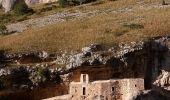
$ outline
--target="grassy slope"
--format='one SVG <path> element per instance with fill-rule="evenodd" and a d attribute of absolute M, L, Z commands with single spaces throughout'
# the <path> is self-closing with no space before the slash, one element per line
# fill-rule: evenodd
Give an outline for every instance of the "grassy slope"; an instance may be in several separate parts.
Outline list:
<path fill-rule="evenodd" d="M 170 8 L 164 8 L 160 9 L 156 8 L 153 8 L 146 11 L 142 9 L 139 9 L 136 2 L 138 0 L 120 0 L 112 2 L 105 2 L 102 4 L 96 5 L 71 8 L 70 10 L 74 10 L 78 9 L 84 11 L 88 11 L 98 9 L 114 8 L 115 9 L 132 6 L 135 5 L 135 11 L 128 13 L 116 13 L 100 14 L 96 16 L 89 19 L 85 18 L 86 19 L 64 22 L 60 24 L 51 25 L 43 28 L 40 30 L 30 30 L 20 34 L 16 34 L 5 36 L 0 36 L 0 49 L 8 49 L 14 52 L 32 51 L 45 50 L 51 52 L 57 52 L 61 50 L 77 50 L 84 46 L 88 45 L 92 43 L 101 43 L 109 47 L 116 43 L 123 41 L 123 42 L 136 41 L 142 40 L 150 37 L 166 35 L 170 35 L 170 18 L 169 20 L 170 12 Z M 124 26 L 125 23 L 129 24 L 133 23 L 144 26 L 144 28 L 138 28 L 134 29 Z M 149 0 L 145 0 L 147 4 L 150 3 Z"/>

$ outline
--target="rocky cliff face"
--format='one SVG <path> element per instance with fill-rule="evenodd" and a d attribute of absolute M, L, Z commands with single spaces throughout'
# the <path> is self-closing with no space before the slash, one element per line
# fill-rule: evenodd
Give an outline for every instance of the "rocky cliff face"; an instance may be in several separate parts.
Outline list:
<path fill-rule="evenodd" d="M 2 90 L 6 88 L 20 88 L 21 90 L 26 89 L 35 89 L 33 88 L 44 86 L 44 84 L 65 84 L 66 89 L 63 89 L 63 93 L 66 93 L 69 82 L 72 81 L 70 77 L 74 76 L 73 75 L 73 71 L 77 69 L 83 69 L 92 70 L 96 66 L 103 66 L 100 68 L 108 68 L 109 65 L 113 69 L 110 74 L 112 78 L 144 78 L 145 82 L 145 88 L 151 91 L 145 91 L 136 94 L 135 98 L 141 100 L 152 100 L 146 98 L 153 98 L 157 96 L 161 98 L 168 98 L 169 92 L 169 81 L 170 63 L 169 59 L 170 51 L 169 52 L 170 44 L 170 37 L 160 37 L 158 38 L 154 38 L 144 42 L 132 42 L 128 44 L 122 43 L 108 50 L 104 49 L 101 44 L 94 44 L 88 47 L 82 48 L 82 52 L 77 52 L 70 54 L 49 54 L 45 51 L 41 52 L 12 54 L 4 53 L 6 52 L 1 52 L 0 56 L 1 56 L 0 62 L 1 62 L 0 76 L 1 88 Z M 56 93 L 55 95 L 63 94 L 61 93 Z M 101 75 L 107 75 L 101 73 Z"/>

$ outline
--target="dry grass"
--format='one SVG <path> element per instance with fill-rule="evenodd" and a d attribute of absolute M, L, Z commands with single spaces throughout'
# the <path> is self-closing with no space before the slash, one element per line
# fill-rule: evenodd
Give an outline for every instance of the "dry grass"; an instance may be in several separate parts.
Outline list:
<path fill-rule="evenodd" d="M 6 14 L 3 9 L 0 8 L 0 23 L 8 24 L 13 23 L 15 23 L 20 21 L 24 21 L 24 20 L 37 18 L 45 16 L 52 14 L 58 13 L 59 12 L 63 12 L 61 11 L 66 10 L 70 8 L 61 8 L 58 3 L 54 3 L 52 4 L 40 4 L 34 5 L 29 8 L 31 8 L 35 11 L 34 12 L 33 14 L 29 14 L 21 15 L 20 16 L 15 14 L 13 11 L 11 11 Z M 5 18 L 7 19 L 4 19 Z"/>
<path fill-rule="evenodd" d="M 17 52 L 34 51 L 45 50 L 49 52 L 58 52 L 61 50 L 66 50 L 68 51 L 73 50 L 77 50 L 92 43 L 99 43 L 103 44 L 107 47 L 113 46 L 115 44 L 121 42 L 139 41 L 142 40 L 146 39 L 149 37 L 168 35 L 170 34 L 170 18 L 169 20 L 170 12 L 169 14 L 170 10 L 169 8 L 157 9 L 159 8 L 155 8 L 145 11 L 137 8 L 132 12 L 130 13 L 118 13 L 100 14 L 92 18 L 88 19 L 84 19 L 72 21 L 65 22 L 58 24 L 48 26 L 39 30 L 31 30 L 20 34 L 16 34 L 5 36 L 1 36 L 0 39 L 0 48 L 3 49 L 8 49 L 12 51 L 10 52 Z M 144 26 L 144 28 L 134 29 L 129 28 L 124 26 L 125 23 L 133 23 Z M 122 6 L 118 4 L 121 0 L 114 2 L 109 2 L 109 5 L 115 5 L 115 6 L 111 8 L 118 7 L 117 5 Z M 105 7 L 109 7 L 107 1 L 106 3 L 95 6 L 100 8 Z M 96 9 L 91 6 L 89 7 L 82 8 L 88 10 Z M 135 4 L 135 0 L 130 0 L 128 1 L 132 1 L 131 4 Z M 122 5 L 125 4 L 122 1 L 122 3 Z M 123 1 L 127 1 L 126 0 L 122 0 Z"/>

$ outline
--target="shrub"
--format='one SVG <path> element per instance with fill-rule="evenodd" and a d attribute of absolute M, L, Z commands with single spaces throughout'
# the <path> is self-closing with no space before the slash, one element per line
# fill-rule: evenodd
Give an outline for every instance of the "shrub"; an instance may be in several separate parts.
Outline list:
<path fill-rule="evenodd" d="M 5 25 L 1 23 L 0 26 L 0 34 L 3 35 L 7 34 L 8 30 L 7 32 L 7 29 Z"/>
<path fill-rule="evenodd" d="M 132 29 L 143 29 L 144 27 L 145 26 L 138 24 L 133 23 L 129 24 L 125 24 L 122 26 Z"/>
<path fill-rule="evenodd" d="M 115 36 L 121 36 L 128 32 L 128 30 L 116 30 L 114 33 Z"/>
<path fill-rule="evenodd" d="M 62 7 L 64 7 L 68 5 L 68 1 L 66 0 L 59 0 L 59 5 Z"/>
<path fill-rule="evenodd" d="M 164 1 L 166 0 L 162 0 L 162 5 L 166 5 L 168 4 Z"/>
<path fill-rule="evenodd" d="M 52 7 L 45 7 L 41 9 L 40 12 L 44 12 L 52 10 Z"/>
<path fill-rule="evenodd" d="M 33 10 L 29 8 L 26 4 L 24 0 L 18 0 L 20 1 L 16 3 L 14 7 L 14 13 L 17 15 L 21 15 L 33 13 Z"/>
<path fill-rule="evenodd" d="M 7 23 L 11 21 L 12 19 L 12 15 L 8 13 L 6 14 L 2 14 L 0 17 L 0 23 Z"/>
<path fill-rule="evenodd" d="M 34 72 L 30 73 L 29 79 L 30 79 L 33 85 L 39 85 L 41 83 L 45 82 L 47 79 L 47 75 L 46 77 L 47 70 L 40 67 L 38 67 L 34 69 Z"/>

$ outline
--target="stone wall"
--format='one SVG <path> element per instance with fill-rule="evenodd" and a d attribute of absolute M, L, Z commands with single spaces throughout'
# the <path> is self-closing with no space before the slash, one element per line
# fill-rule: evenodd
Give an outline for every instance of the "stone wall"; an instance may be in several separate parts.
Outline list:
<path fill-rule="evenodd" d="M 143 79 L 113 79 L 111 80 L 106 80 L 90 82 L 89 84 L 84 84 L 80 82 L 71 82 L 70 85 L 70 95 L 73 97 L 69 99 L 71 100 L 104 100 L 128 100 L 134 92 L 138 92 L 140 90 L 144 90 L 144 83 Z M 84 88 L 85 90 L 82 89 Z"/>
<path fill-rule="evenodd" d="M 122 100 L 132 100 L 129 98 L 132 98 L 134 94 L 135 96 L 137 92 L 138 93 L 140 90 L 144 90 L 144 80 L 142 79 L 124 79 L 120 81 L 120 87 L 121 85 L 120 89 L 121 87 L 121 92 L 123 95 L 122 96 Z"/>

